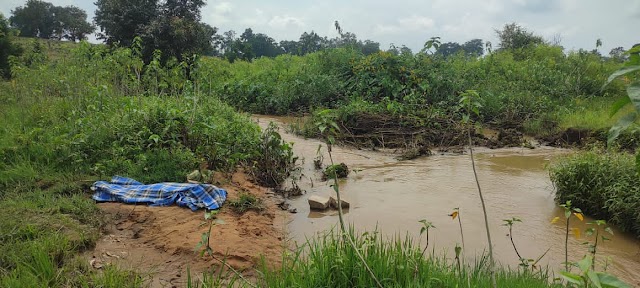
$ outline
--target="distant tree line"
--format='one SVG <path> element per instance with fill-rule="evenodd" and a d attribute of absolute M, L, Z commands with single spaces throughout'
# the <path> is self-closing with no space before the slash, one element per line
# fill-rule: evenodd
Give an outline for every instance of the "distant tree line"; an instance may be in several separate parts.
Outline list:
<path fill-rule="evenodd" d="M 333 38 L 323 37 L 313 31 L 309 32 L 304 32 L 300 37 L 298 41 L 292 40 L 284 40 L 279 42 L 265 34 L 259 33 L 254 33 L 251 28 L 247 28 L 238 38 L 236 32 L 232 30 L 225 32 L 221 35 L 217 36 L 214 42 L 214 55 L 222 57 L 232 62 L 236 60 L 249 60 L 261 57 L 274 57 L 283 54 L 302 55 L 332 48 L 347 48 L 354 49 L 365 55 L 375 53 L 380 51 L 380 43 L 369 40 L 360 41 L 355 34 L 348 32 L 343 33 L 341 29 L 338 31 L 341 36 Z"/>
<path fill-rule="evenodd" d="M 97 0 L 94 23 L 100 28 L 97 37 L 112 46 L 132 46 L 136 37 L 140 37 L 142 45 L 141 52 L 145 61 L 150 61 L 154 56 L 154 51 L 159 51 L 163 62 L 175 57 L 179 61 L 183 61 L 196 54 L 222 57 L 232 62 L 238 60 L 250 61 L 260 57 L 273 57 L 283 54 L 302 55 L 332 48 L 346 48 L 355 50 L 365 55 L 381 52 L 380 43 L 370 40 L 359 40 L 354 33 L 344 32 L 336 20 L 335 27 L 339 36 L 332 38 L 321 36 L 313 31 L 302 33 L 298 40 L 285 40 L 278 42 L 273 38 L 263 33 L 257 33 L 248 27 L 240 36 L 232 30 L 219 34 L 217 29 L 201 21 L 201 8 L 205 5 L 205 0 Z M 10 28 L 18 30 L 20 36 L 75 41 L 84 39 L 97 28 L 88 22 L 86 12 L 75 6 L 60 7 L 40 0 L 27 0 L 26 4 L 12 10 L 12 15 L 9 19 Z M 560 39 L 554 39 L 554 43 L 548 43 L 541 37 L 515 23 L 510 23 L 495 31 L 499 41 L 496 51 L 503 50 L 515 51 L 514 57 L 520 57 L 518 51 L 541 44 L 560 45 Z M 491 43 L 478 39 L 473 39 L 464 43 L 450 42 L 440 43 L 439 37 L 434 37 L 435 43 L 417 53 L 425 53 L 433 48 L 433 56 L 447 57 L 461 53 L 469 57 L 482 57 L 486 51 L 491 52 Z M 392 44 L 386 51 L 395 55 L 413 55 L 412 50 L 405 46 L 398 47 Z M 626 56 L 625 51 L 621 46 L 611 50 L 609 57 L 622 62 Z M 598 38 L 595 49 L 589 52 L 602 56 L 598 50 L 602 43 Z"/>
<path fill-rule="evenodd" d="M 74 41 L 86 39 L 89 34 L 93 33 L 95 27 L 87 22 L 87 15 L 85 11 L 75 6 L 56 6 L 48 2 L 37 0 L 28 0 L 24 6 L 19 6 L 11 11 L 12 16 L 9 19 L 10 25 L 20 31 L 19 35 L 25 37 L 34 37 L 46 39 L 66 39 L 70 41 Z"/>

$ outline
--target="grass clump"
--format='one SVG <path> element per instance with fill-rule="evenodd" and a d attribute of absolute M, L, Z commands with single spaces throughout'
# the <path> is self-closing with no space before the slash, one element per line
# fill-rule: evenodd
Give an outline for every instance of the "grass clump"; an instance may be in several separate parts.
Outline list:
<path fill-rule="evenodd" d="M 338 178 L 345 178 L 348 176 L 349 172 L 348 166 L 344 163 L 338 163 L 340 164 L 335 164 L 327 166 L 324 170 L 323 173 L 323 179 L 330 179 L 334 177 L 334 175 Z"/>
<path fill-rule="evenodd" d="M 550 168 L 550 176 L 556 188 L 556 199 L 560 204 L 570 200 L 575 207 L 579 207 L 587 214 L 599 219 L 605 219 L 609 223 L 614 225 L 637 236 L 640 236 L 640 191 L 640 178 L 637 173 L 634 156 L 626 153 L 605 152 L 593 150 L 572 155 L 553 163 Z"/>
<path fill-rule="evenodd" d="M 365 232 L 354 237 L 354 241 L 369 265 L 384 287 L 467 287 L 467 280 L 474 287 L 491 287 L 488 258 L 484 257 L 478 258 L 473 265 L 459 269 L 443 256 L 432 256 L 425 258 L 418 243 L 412 242 L 408 237 L 404 239 L 396 238 L 389 240 L 383 239 L 378 232 Z M 265 265 L 260 269 L 263 275 L 262 286 L 267 287 L 376 287 L 375 283 L 358 258 L 354 249 L 342 236 L 333 232 L 319 236 L 309 241 L 305 249 L 300 249 L 296 254 L 284 257 L 282 267 L 274 270 L 270 269 Z M 499 287 L 549 287 L 548 276 L 545 270 L 534 272 L 526 272 L 502 268 L 497 271 L 496 276 Z"/>
<path fill-rule="evenodd" d="M 237 198 L 228 200 L 226 204 L 235 212 L 239 214 L 242 214 L 250 210 L 258 211 L 263 211 L 265 208 L 265 204 L 261 198 L 251 193 L 243 191 L 239 194 Z"/>

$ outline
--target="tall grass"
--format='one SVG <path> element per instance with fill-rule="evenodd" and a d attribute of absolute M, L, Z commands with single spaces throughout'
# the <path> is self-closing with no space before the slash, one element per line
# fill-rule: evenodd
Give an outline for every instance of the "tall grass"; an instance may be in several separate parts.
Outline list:
<path fill-rule="evenodd" d="M 574 207 L 580 207 L 584 213 L 599 219 L 605 219 L 609 223 L 615 225 L 624 231 L 640 236 L 640 181 L 635 166 L 635 157 L 626 153 L 606 152 L 594 150 L 575 154 L 555 162 L 550 168 L 551 179 L 556 187 L 556 198 L 559 203 L 572 202 Z"/>
<path fill-rule="evenodd" d="M 487 257 L 479 257 L 471 264 L 458 269 L 455 263 L 443 255 L 432 254 L 424 258 L 419 243 L 413 242 L 409 237 L 386 239 L 377 232 L 356 233 L 351 231 L 358 250 L 362 253 L 366 261 L 385 287 L 466 287 L 469 280 L 471 287 L 492 287 L 489 268 L 489 261 Z M 282 267 L 274 269 L 265 264 L 260 269 L 262 276 L 260 283 L 265 287 L 370 287 L 377 286 L 357 256 L 353 247 L 339 234 L 331 231 L 309 240 L 307 244 L 292 254 L 284 255 Z M 499 287 L 549 287 L 547 270 L 539 270 L 535 272 L 514 270 L 503 267 L 496 269 L 496 280 Z"/>

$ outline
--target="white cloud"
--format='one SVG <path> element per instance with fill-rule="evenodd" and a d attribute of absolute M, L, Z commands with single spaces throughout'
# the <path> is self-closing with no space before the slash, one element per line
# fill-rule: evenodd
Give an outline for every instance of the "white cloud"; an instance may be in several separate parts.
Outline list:
<path fill-rule="evenodd" d="M 207 20 L 212 21 L 217 24 L 223 24 L 228 23 L 232 21 L 232 17 L 233 5 L 229 2 L 221 2 L 217 4 L 212 6 L 207 6 L 203 9 L 204 11 L 203 15 Z"/>
<path fill-rule="evenodd" d="M 277 15 L 273 17 L 272 17 L 268 24 L 270 27 L 278 29 L 283 29 L 294 26 L 295 28 L 299 28 L 304 27 L 304 22 L 300 19 L 296 17 L 285 15 L 281 16 Z"/>
<path fill-rule="evenodd" d="M 416 15 L 407 18 L 399 19 L 398 21 L 403 28 L 408 29 L 416 30 L 427 29 L 432 28 L 434 25 L 434 20 L 430 18 L 421 16 L 414 16 Z"/>
<path fill-rule="evenodd" d="M 434 28 L 435 22 L 433 19 L 427 17 L 414 15 L 409 17 L 401 18 L 397 19 L 397 23 L 388 25 L 383 24 L 379 24 L 375 26 L 374 30 L 376 34 L 387 34 L 403 32 L 416 31 Z"/>

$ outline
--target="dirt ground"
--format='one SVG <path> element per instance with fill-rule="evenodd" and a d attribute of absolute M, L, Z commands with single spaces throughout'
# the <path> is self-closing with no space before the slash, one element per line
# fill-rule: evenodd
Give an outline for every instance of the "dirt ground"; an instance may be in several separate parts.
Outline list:
<path fill-rule="evenodd" d="M 165 207 L 153 207 L 115 203 L 99 203 L 99 207 L 103 212 L 108 222 L 104 237 L 97 242 L 95 249 L 86 255 L 87 259 L 95 267 L 113 264 L 120 268 L 135 271 L 146 278 L 150 287 L 186 287 L 187 268 L 190 269 L 192 277 L 202 278 L 202 273 L 220 267 L 220 263 L 207 256 L 201 257 L 194 249 L 209 226 L 204 224 L 204 210 L 193 212 L 189 209 L 175 206 Z M 236 198 L 240 191 L 248 191 L 263 199 L 267 207 L 263 212 L 249 211 L 240 216 L 224 205 L 217 215 L 217 224 L 212 228 L 211 245 L 217 259 L 224 259 L 233 267 L 249 278 L 254 277 L 256 273 L 254 268 L 258 266 L 263 255 L 270 265 L 280 265 L 285 240 L 286 215 L 276 205 L 273 193 L 266 188 L 253 184 L 243 172 L 233 174 L 230 182 L 220 185 L 228 191 L 228 199 Z"/>

